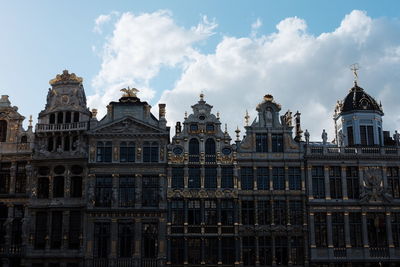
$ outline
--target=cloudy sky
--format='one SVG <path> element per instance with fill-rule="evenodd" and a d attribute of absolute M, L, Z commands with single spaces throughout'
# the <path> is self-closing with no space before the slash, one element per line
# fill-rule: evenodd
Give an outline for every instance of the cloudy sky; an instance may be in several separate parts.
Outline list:
<path fill-rule="evenodd" d="M 204 92 L 206 101 L 213 105 L 215 112 L 220 111 L 222 123 L 227 123 L 232 138 L 236 126 L 243 127 L 246 109 L 250 114 L 252 121 L 255 117 L 255 107 L 266 93 L 272 94 L 277 102 L 282 105 L 282 113 L 289 109 L 295 113 L 298 109 L 302 114 L 302 128 L 309 130 L 314 140 L 319 140 L 323 129 L 328 130 L 329 140 L 333 138 L 333 126 L 332 115 L 336 101 L 345 97 L 354 80 L 349 65 L 359 63 L 359 85 L 382 104 L 385 112 L 384 128 L 392 132 L 400 127 L 400 39 L 400 4 L 396 1 L 350 1 L 280 1 L 145 1 L 120 1 L 116 4 L 112 1 L 39 1 L 0 1 L 0 93 L 9 95 L 13 105 L 19 106 L 19 111 L 28 118 L 31 113 L 35 117 L 44 107 L 49 80 L 65 68 L 83 77 L 89 108 L 98 108 L 101 115 L 108 103 L 120 97 L 119 89 L 128 86 L 139 88 L 141 99 L 147 101 L 154 107 L 153 112 L 157 115 L 157 103 L 166 103 L 169 125 L 182 120 L 185 111 L 191 112 L 190 106 L 198 100 L 200 92 Z"/>

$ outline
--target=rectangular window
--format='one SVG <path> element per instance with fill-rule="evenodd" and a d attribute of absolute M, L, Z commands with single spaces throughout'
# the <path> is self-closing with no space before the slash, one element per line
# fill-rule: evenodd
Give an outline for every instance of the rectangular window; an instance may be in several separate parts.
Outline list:
<path fill-rule="evenodd" d="M 312 167 L 312 187 L 313 197 L 316 198 L 325 198 L 325 184 L 324 179 L 325 181 L 324 174 L 324 170 L 323 166 L 316 166 Z"/>
<path fill-rule="evenodd" d="M 273 204 L 274 221 L 275 225 L 286 225 L 286 213 L 287 215 L 286 208 L 286 201 L 284 200 L 275 200 Z"/>
<path fill-rule="evenodd" d="M 255 212 L 254 207 L 254 201 L 252 200 L 242 200 L 241 203 L 241 208 L 242 224 L 245 225 L 253 225 L 254 223 Z"/>
<path fill-rule="evenodd" d="M 360 126 L 360 131 L 361 145 L 364 145 L 369 146 L 374 145 L 374 139 L 373 126 Z"/>
<path fill-rule="evenodd" d="M 15 188 L 15 193 L 25 193 L 26 191 L 26 172 L 25 167 L 26 163 L 24 162 L 18 162 L 17 165 L 16 175 Z"/>
<path fill-rule="evenodd" d="M 68 243 L 69 249 L 79 249 L 80 247 L 81 231 L 81 212 L 79 211 L 70 211 L 69 224 L 69 234 Z"/>
<path fill-rule="evenodd" d="M 272 256 L 271 258 L 272 252 L 272 240 L 270 236 L 259 236 L 258 241 L 259 257 L 260 265 L 264 266 L 265 265 L 272 265 Z"/>
<path fill-rule="evenodd" d="M 10 171 L 11 163 L 0 163 L 0 194 L 7 194 L 9 193 L 10 181 Z"/>
<path fill-rule="evenodd" d="M 145 258 L 150 259 L 154 259 L 154 261 L 157 257 L 158 251 L 158 227 L 157 223 L 143 223 L 142 226 L 142 257 Z"/>
<path fill-rule="evenodd" d="M 191 225 L 200 225 L 201 221 L 201 214 L 200 201 L 198 200 L 191 200 L 189 201 L 188 202 L 188 224 Z"/>
<path fill-rule="evenodd" d="M 367 219 L 368 239 L 370 247 L 387 247 L 387 241 L 385 213 L 367 213 Z"/>
<path fill-rule="evenodd" d="M 344 222 L 344 214 L 342 213 L 337 212 L 333 212 L 331 216 L 332 216 L 332 230 L 333 246 L 339 248 L 341 248 L 345 247 L 345 241 Z"/>
<path fill-rule="evenodd" d="M 273 189 L 276 190 L 285 190 L 285 169 L 282 167 L 274 167 L 272 170 L 273 185 Z"/>
<path fill-rule="evenodd" d="M 268 167 L 261 167 L 257 168 L 257 189 L 260 190 L 269 190 L 270 188 L 269 169 Z"/>
<path fill-rule="evenodd" d="M 72 178 L 71 176 L 71 180 L 70 189 L 71 194 L 70 196 L 74 198 L 78 198 L 82 197 L 82 177 L 80 176 L 73 176 Z"/>
<path fill-rule="evenodd" d="M 171 203 L 171 221 L 172 225 L 183 225 L 184 223 L 185 218 L 184 205 L 184 201 L 180 200 L 172 200 Z"/>
<path fill-rule="evenodd" d="M 254 182 L 253 169 L 252 167 L 242 167 L 240 171 L 241 173 L 241 189 L 244 190 L 253 190 L 254 186 Z"/>
<path fill-rule="evenodd" d="M 287 265 L 288 263 L 288 241 L 287 237 L 276 237 L 275 240 L 275 252 L 276 264 L 279 265 Z"/>
<path fill-rule="evenodd" d="M 62 230 L 63 212 L 61 211 L 53 211 L 51 221 L 52 219 L 51 226 L 51 234 L 50 238 L 51 242 L 50 245 L 52 249 L 59 249 L 61 248 L 62 240 Z"/>
<path fill-rule="evenodd" d="M 360 187 L 359 183 L 358 168 L 354 166 L 350 166 L 352 167 L 347 167 L 346 172 L 347 191 L 349 200 L 350 199 L 359 199 L 360 195 L 359 189 Z"/>
<path fill-rule="evenodd" d="M 289 188 L 291 190 L 301 190 L 301 171 L 299 167 L 289 167 L 288 170 Z"/>
<path fill-rule="evenodd" d="M 204 221 L 206 225 L 216 225 L 218 222 L 217 206 L 216 201 L 212 200 L 205 200 L 204 203 Z"/>
<path fill-rule="evenodd" d="M 290 221 L 291 225 L 302 225 L 303 223 L 303 213 L 304 215 L 302 201 L 300 200 L 290 200 L 289 203 L 289 207 L 290 211 L 289 213 L 290 217 Z"/>
<path fill-rule="evenodd" d="M 290 238 L 291 252 L 290 250 L 291 256 L 291 260 L 293 265 L 303 265 L 304 263 L 304 241 L 303 237 L 292 237 Z"/>
<path fill-rule="evenodd" d="M 327 226 L 326 213 L 319 212 L 314 214 L 315 235 L 316 248 L 317 247 L 327 247 Z"/>
<path fill-rule="evenodd" d="M 354 144 L 354 138 L 353 131 L 353 127 L 347 127 L 348 142 L 348 146 L 353 146 Z"/>
<path fill-rule="evenodd" d="M 387 170 L 388 187 L 390 194 L 391 192 L 392 197 L 396 199 L 400 198 L 400 182 L 399 171 L 398 167 L 388 167 Z"/>
<path fill-rule="evenodd" d="M 12 222 L 11 237 L 11 244 L 14 245 L 21 245 L 22 243 L 22 220 L 24 216 L 24 207 L 21 205 L 15 205 L 14 208 L 14 218 Z"/>
<path fill-rule="evenodd" d="M 6 241 L 5 239 L 6 233 L 6 228 L 5 224 L 7 220 L 8 216 L 8 207 L 3 204 L 0 204 L 0 245 L 4 245 Z"/>
<path fill-rule="evenodd" d="M 199 238 L 188 238 L 187 242 L 188 250 L 188 263 L 191 264 L 200 264 L 201 262 L 201 239 Z"/>
<path fill-rule="evenodd" d="M 39 177 L 38 180 L 38 192 L 37 197 L 40 199 L 49 198 L 49 178 L 47 177 Z"/>
<path fill-rule="evenodd" d="M 46 245 L 47 225 L 47 213 L 45 212 L 37 212 L 36 215 L 35 235 L 35 246 L 34 244 L 35 249 L 45 249 Z"/>
<path fill-rule="evenodd" d="M 171 238 L 171 263 L 174 264 L 183 264 L 184 262 L 184 246 L 185 248 L 184 239 L 181 237 L 175 237 Z"/>
<path fill-rule="evenodd" d="M 53 179 L 53 197 L 55 198 L 59 198 L 64 197 L 64 177 L 62 176 L 55 176 Z"/>
<path fill-rule="evenodd" d="M 184 187 L 184 168 L 182 167 L 175 167 L 177 168 L 172 168 L 172 171 L 171 188 L 178 189 L 180 189 Z"/>
<path fill-rule="evenodd" d="M 200 167 L 191 167 L 190 166 L 189 171 L 188 188 L 197 188 L 197 189 L 201 187 L 201 181 L 200 176 L 201 178 L 201 172 Z"/>
<path fill-rule="evenodd" d="M 135 178 L 130 176 L 120 176 L 119 179 L 119 206 L 122 207 L 134 207 L 135 203 Z"/>
<path fill-rule="evenodd" d="M 395 247 L 398 248 L 400 247 L 400 213 L 398 212 L 395 212 L 391 213 L 391 220 L 392 228 L 393 242 Z"/>
<path fill-rule="evenodd" d="M 215 168 L 214 168 L 209 167 L 205 168 L 205 179 L 204 183 L 205 188 L 210 189 L 218 188 L 217 187 L 217 169 Z"/>
<path fill-rule="evenodd" d="M 129 222 L 119 222 L 118 225 L 118 256 L 121 258 L 131 258 L 133 254 L 134 242 L 134 224 Z"/>
<path fill-rule="evenodd" d="M 350 213 L 349 214 L 349 222 L 350 234 L 350 238 L 351 246 L 354 247 L 361 247 L 363 246 L 362 233 L 362 224 L 361 213 L 359 212 L 352 212 Z"/>
<path fill-rule="evenodd" d="M 256 134 L 256 152 L 259 152 L 264 153 L 268 151 L 268 147 L 267 143 L 268 135 L 266 134 Z"/>
<path fill-rule="evenodd" d="M 218 261 L 218 239 L 215 237 L 206 237 L 208 238 L 204 238 L 204 245 L 205 251 L 204 260 L 206 264 L 214 264 L 216 265 Z"/>
<path fill-rule="evenodd" d="M 340 166 L 331 166 L 329 169 L 329 175 L 330 191 L 330 195 L 332 199 L 341 199 L 342 197 L 342 189 L 341 174 L 341 170 Z"/>
<path fill-rule="evenodd" d="M 233 168 L 231 167 L 222 167 L 221 170 L 221 188 L 232 188 L 234 187 L 233 180 Z"/>
<path fill-rule="evenodd" d="M 245 266 L 255 266 L 256 256 L 255 237 L 253 236 L 243 236 L 242 239 L 242 245 L 243 265 Z"/>
<path fill-rule="evenodd" d="M 97 176 L 96 178 L 95 199 L 95 206 L 98 207 L 111 207 L 112 197 L 112 180 L 113 178 L 109 176 Z"/>
<path fill-rule="evenodd" d="M 283 152 L 283 135 L 281 134 L 272 134 L 272 152 Z"/>
<path fill-rule="evenodd" d="M 221 200 L 221 220 L 220 220 L 222 225 L 233 225 L 234 223 L 234 202 L 231 200 Z"/>
<path fill-rule="evenodd" d="M 258 214 L 258 224 L 261 225 L 270 225 L 271 223 L 271 216 L 272 212 L 271 207 L 270 200 L 262 199 L 264 200 L 259 199 L 258 202 L 257 208 Z"/>
<path fill-rule="evenodd" d="M 142 183 L 142 206 L 147 207 L 158 207 L 159 203 L 159 189 L 160 191 L 159 182 L 159 177 L 157 176 L 143 176 Z"/>
<path fill-rule="evenodd" d="M 235 260 L 235 254 L 236 256 L 235 249 L 235 239 L 232 237 L 223 237 L 221 238 L 222 248 L 222 261 L 223 265 L 233 265 Z"/>
<path fill-rule="evenodd" d="M 98 222 L 94 224 L 94 244 L 95 242 L 94 249 L 94 256 L 98 258 L 107 258 L 110 251 L 110 223 L 106 222 Z"/>

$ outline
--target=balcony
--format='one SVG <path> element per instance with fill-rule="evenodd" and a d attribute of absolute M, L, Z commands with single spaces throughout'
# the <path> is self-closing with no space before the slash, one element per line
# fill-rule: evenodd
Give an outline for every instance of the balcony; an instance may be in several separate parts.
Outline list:
<path fill-rule="evenodd" d="M 74 131 L 87 130 L 88 128 L 88 122 L 72 122 L 74 123 L 58 124 L 37 124 L 36 127 L 36 132 L 55 132 L 70 131 Z"/>
<path fill-rule="evenodd" d="M 154 267 L 163 266 L 159 260 L 155 259 L 142 259 L 126 258 L 112 259 L 102 258 L 98 258 L 96 259 L 88 260 L 85 262 L 85 266 L 88 267 L 112 267 L 110 266 L 119 267 Z"/>
<path fill-rule="evenodd" d="M 371 258 L 388 258 L 389 256 L 389 249 L 386 247 L 370 247 L 369 249 L 369 253 Z"/>
<path fill-rule="evenodd" d="M 10 257 L 23 256 L 25 252 L 24 246 L 20 245 L 0 245 L 0 256 L 3 257 Z"/>
<path fill-rule="evenodd" d="M 400 155 L 400 147 L 338 147 L 330 146 L 332 147 L 326 146 L 316 146 L 310 145 L 312 146 L 307 147 L 306 154 L 312 156 L 317 155 L 336 156 L 340 155 L 349 156 L 353 155 L 378 156 L 378 155 L 385 156 L 385 155 L 390 156 L 395 156 Z"/>

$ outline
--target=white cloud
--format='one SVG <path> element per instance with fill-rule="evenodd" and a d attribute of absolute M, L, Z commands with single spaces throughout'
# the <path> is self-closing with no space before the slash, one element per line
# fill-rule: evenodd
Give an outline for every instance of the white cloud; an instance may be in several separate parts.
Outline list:
<path fill-rule="evenodd" d="M 111 14 L 105 15 L 101 14 L 103 15 L 98 16 L 95 21 L 95 26 L 93 30 L 94 32 L 99 33 L 101 34 L 102 32 L 101 26 L 106 23 L 110 21 L 111 19 Z"/>
<path fill-rule="evenodd" d="M 160 102 L 167 103 L 167 119 L 172 127 L 176 121 L 182 121 L 185 110 L 191 112 L 190 106 L 197 102 L 199 93 L 204 90 L 206 100 L 214 107 L 214 112 L 221 111 L 221 123 L 227 123 L 233 139 L 236 126 L 243 127 L 245 110 L 249 110 L 252 122 L 256 115 L 255 108 L 265 94 L 270 93 L 274 96 L 276 102 L 282 104 L 281 115 L 288 109 L 302 112 L 302 128 L 309 130 L 313 139 L 320 140 L 322 129 L 327 129 L 329 140 L 333 139 L 333 124 L 332 115 L 336 100 L 344 98 L 352 84 L 352 75 L 349 69 L 350 64 L 357 62 L 361 65 L 359 85 L 375 98 L 382 101 L 385 113 L 384 122 L 386 129 L 393 130 L 400 127 L 400 116 L 399 95 L 397 87 L 400 82 L 400 48 L 399 23 L 385 19 L 372 19 L 364 12 L 355 10 L 346 16 L 336 30 L 315 36 L 307 32 L 307 25 L 305 21 L 296 17 L 283 19 L 277 26 L 276 32 L 259 36 L 259 32 L 248 37 L 224 36 L 213 53 L 204 54 L 194 49 L 193 44 L 201 40 L 206 40 L 215 30 L 215 22 L 206 23 L 207 19 L 188 30 L 176 25 L 170 13 L 163 11 L 136 16 L 130 13 L 123 14 L 117 22 L 112 36 L 107 40 L 104 51 L 102 68 L 92 84 L 97 88 L 108 89 L 105 96 L 100 89 L 96 96 L 89 97 L 90 102 L 105 106 L 113 95 L 116 100 L 115 89 L 126 84 L 151 89 L 148 82 L 159 73 L 161 66 L 179 66 L 183 72 L 173 87 L 161 94 Z M 252 33 L 261 26 L 261 21 L 253 23 Z"/>

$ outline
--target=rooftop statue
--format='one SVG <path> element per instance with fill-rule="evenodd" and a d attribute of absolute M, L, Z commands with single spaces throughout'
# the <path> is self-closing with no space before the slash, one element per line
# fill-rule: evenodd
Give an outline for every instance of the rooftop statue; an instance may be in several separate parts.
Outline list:
<path fill-rule="evenodd" d="M 124 88 L 119 91 L 124 92 L 123 97 L 137 97 L 137 92 L 138 94 L 139 90 L 135 88 L 130 88 L 129 86 L 126 88 Z"/>

